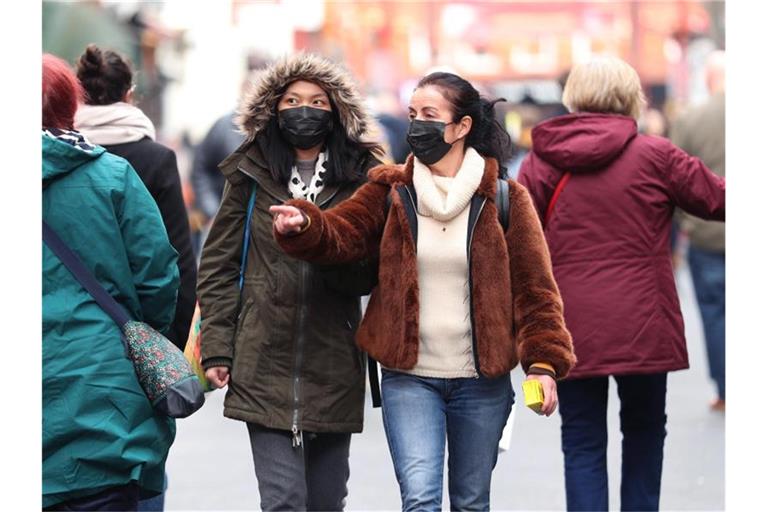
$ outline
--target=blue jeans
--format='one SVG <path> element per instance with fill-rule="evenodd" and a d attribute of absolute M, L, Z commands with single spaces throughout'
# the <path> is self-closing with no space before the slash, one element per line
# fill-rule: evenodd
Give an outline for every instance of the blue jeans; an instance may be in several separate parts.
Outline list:
<path fill-rule="evenodd" d="M 441 510 L 442 501 L 443 472 L 446 442 L 448 449 L 448 479 L 451 510 L 489 510 L 491 474 L 497 460 L 498 444 L 514 400 L 514 396 L 509 375 L 493 379 L 480 378 L 458 378 L 454 379 L 426 378 L 382 369 L 382 411 L 386 435 L 396 475 L 400 488 L 403 511 Z"/>
<path fill-rule="evenodd" d="M 701 250 L 691 246 L 688 255 L 688 261 L 703 325 L 710 373 L 711 377 L 717 386 L 718 398 L 725 400 L 726 389 L 725 376 L 725 254 Z"/>
<path fill-rule="evenodd" d="M 606 460 L 606 451 L 608 439 L 606 417 L 608 394 L 608 377 L 565 380 L 558 382 L 559 411 L 562 419 L 561 436 L 564 457 L 567 510 L 572 511 L 608 511 L 608 478 Z M 665 410 L 667 373 L 645 375 L 615 376 L 620 400 L 620 421 L 622 436 L 621 510 L 643 511 L 658 510 L 664 447 L 666 418 Z"/>

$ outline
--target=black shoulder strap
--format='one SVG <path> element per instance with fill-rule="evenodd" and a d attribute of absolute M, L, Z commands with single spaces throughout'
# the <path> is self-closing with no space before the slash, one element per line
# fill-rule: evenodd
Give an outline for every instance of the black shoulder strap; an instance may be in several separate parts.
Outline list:
<path fill-rule="evenodd" d="M 413 184 L 409 184 L 407 185 L 398 185 L 397 190 L 403 203 L 414 243 L 416 248 L 418 245 L 418 224 L 416 208 L 416 191 Z"/>
<path fill-rule="evenodd" d="M 416 194 L 415 187 L 411 184 L 407 185 L 401 184 L 394 187 L 400 197 L 404 207 L 414 243 L 417 247 L 418 226 L 417 213 L 415 209 L 416 201 Z M 385 219 L 387 218 L 392 204 L 392 198 L 390 194 L 388 194 L 386 200 Z"/>
<path fill-rule="evenodd" d="M 502 226 L 505 234 L 509 226 L 509 183 L 503 179 L 497 179 L 497 190 L 495 202 L 499 218 L 499 221 Z"/>

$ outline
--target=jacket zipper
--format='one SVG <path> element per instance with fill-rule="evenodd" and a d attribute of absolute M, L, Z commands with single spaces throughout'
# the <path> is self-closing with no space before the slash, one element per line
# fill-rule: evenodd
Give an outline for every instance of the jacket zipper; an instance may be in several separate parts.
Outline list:
<path fill-rule="evenodd" d="M 300 375 L 303 358 L 304 339 L 305 335 L 304 330 L 304 324 L 306 323 L 307 309 L 306 293 L 309 270 L 309 264 L 305 262 L 300 262 L 299 303 L 299 315 L 297 323 L 296 338 L 296 350 L 292 380 L 293 400 L 293 409 L 291 433 L 292 433 L 292 447 L 300 447 L 303 443 L 303 432 L 300 428 L 299 423 L 300 395 L 300 390 L 301 384 Z M 318 205 L 318 207 L 323 206 L 332 200 L 338 193 L 340 189 L 338 187 L 331 196 Z M 254 179 L 260 181 L 240 166 L 237 169 Z M 280 198 L 274 195 L 266 188 L 262 187 L 271 196 L 278 200 L 283 201 L 288 199 Z"/>
<path fill-rule="evenodd" d="M 309 271 L 309 264 L 305 262 L 300 262 L 299 301 L 299 312 L 297 324 L 296 347 L 292 384 L 293 388 L 293 416 L 291 432 L 292 432 L 292 447 L 302 447 L 303 433 L 299 426 L 300 390 L 300 373 L 302 364 L 305 332 L 305 327 L 307 312 L 307 283 Z"/>
<path fill-rule="evenodd" d="M 470 236 L 468 250 L 469 299 L 470 313 L 470 320 L 472 335 L 472 347 L 476 374 L 475 378 L 479 378 L 480 372 L 475 326 L 473 301 L 472 299 L 473 295 L 472 276 L 472 269 L 471 265 L 472 257 L 472 242 L 476 226 L 488 198 L 485 198 L 481 204 L 476 217 L 474 220 Z"/>
<path fill-rule="evenodd" d="M 299 427 L 300 389 L 301 382 L 300 377 L 301 368 L 303 360 L 303 353 L 305 332 L 304 325 L 306 323 L 307 309 L 307 284 L 309 272 L 309 264 L 305 262 L 300 262 L 299 303 L 299 315 L 297 323 L 296 350 L 292 383 L 293 389 L 293 413 L 291 433 L 292 433 L 292 447 L 299 447 L 303 445 L 303 432 Z M 322 207 L 333 199 L 339 191 L 338 187 L 332 195 L 317 206 Z"/>

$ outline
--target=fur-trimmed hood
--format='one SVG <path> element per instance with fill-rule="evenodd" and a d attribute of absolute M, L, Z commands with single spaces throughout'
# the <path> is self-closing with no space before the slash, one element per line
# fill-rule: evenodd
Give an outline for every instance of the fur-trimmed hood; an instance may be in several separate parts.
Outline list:
<path fill-rule="evenodd" d="M 236 123 L 249 142 L 254 140 L 257 134 L 263 130 L 272 115 L 281 96 L 288 85 L 297 80 L 306 80 L 316 83 L 326 91 L 337 111 L 347 134 L 352 140 L 361 141 L 370 124 L 369 117 L 357 87 L 350 73 L 340 65 L 316 55 L 302 52 L 294 55 L 284 57 L 266 69 L 255 82 L 251 83 L 248 91 L 243 96 L 238 109 Z"/>

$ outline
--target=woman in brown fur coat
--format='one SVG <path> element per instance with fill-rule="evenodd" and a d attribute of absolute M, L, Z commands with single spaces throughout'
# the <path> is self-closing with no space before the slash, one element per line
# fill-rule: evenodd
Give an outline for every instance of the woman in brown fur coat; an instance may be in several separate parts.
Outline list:
<path fill-rule="evenodd" d="M 482 99 L 470 82 L 450 73 L 432 73 L 420 81 L 411 99 L 408 141 L 414 153 L 403 166 L 380 166 L 369 172 L 369 182 L 338 206 L 323 212 L 310 202 L 293 200 L 273 208 L 276 240 L 288 254 L 316 263 L 353 262 L 376 254 L 380 257 L 379 280 L 356 338 L 359 346 L 382 364 L 382 391 L 384 424 L 405 510 L 440 510 L 442 499 L 442 477 L 446 439 L 449 456 L 449 490 L 451 510 L 488 509 L 491 474 L 496 461 L 498 443 L 514 398 L 509 373 L 520 361 L 529 379 L 539 379 L 546 393 L 542 413 L 550 416 L 557 406 L 555 379 L 564 378 L 574 363 L 571 338 L 564 325 L 561 299 L 552 274 L 549 256 L 537 215 L 527 191 L 516 183 L 499 181 L 499 162 L 508 159 L 509 137 L 493 115 L 493 103 Z M 506 233 L 498 219 L 497 187 L 508 189 L 509 217 Z"/>

